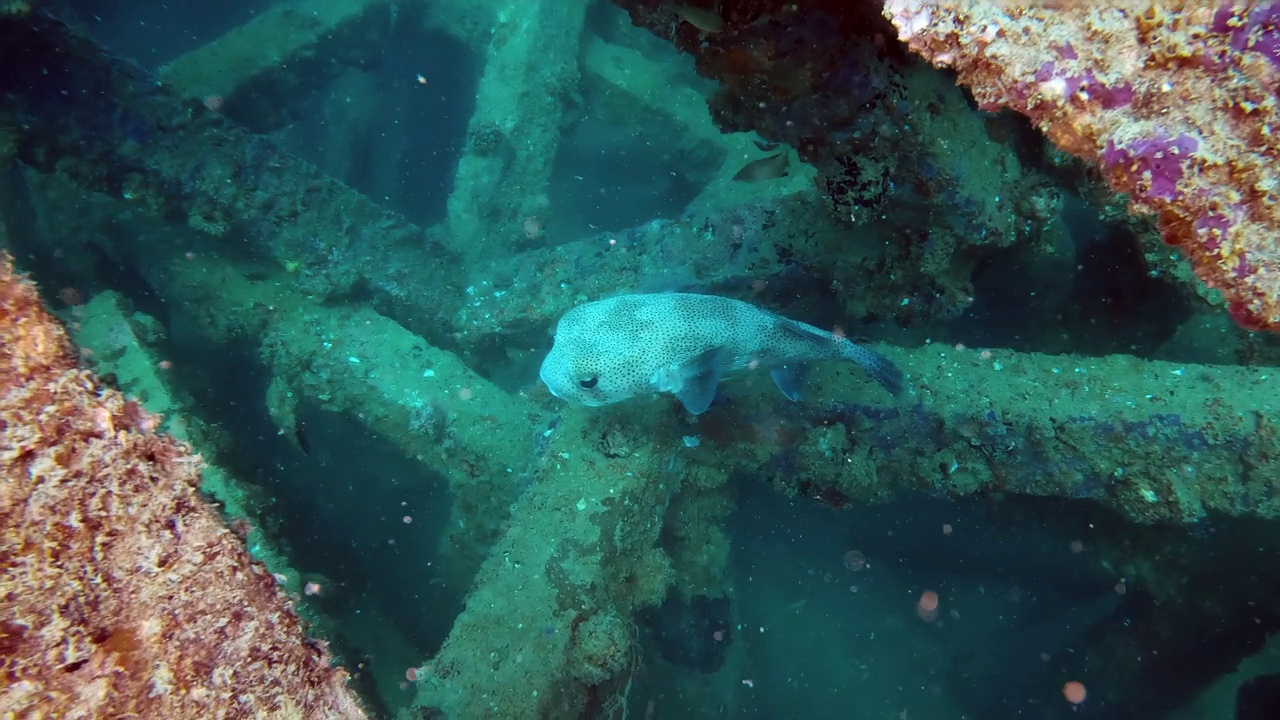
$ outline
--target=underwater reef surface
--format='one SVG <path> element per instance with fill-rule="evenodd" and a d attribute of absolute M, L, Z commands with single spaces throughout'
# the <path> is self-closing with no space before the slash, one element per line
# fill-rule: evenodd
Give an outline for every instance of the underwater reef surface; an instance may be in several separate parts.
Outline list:
<path fill-rule="evenodd" d="M 0 693 L 0 711 L 9 716 L 50 713 L 61 716 L 103 717 L 124 714 L 173 717 L 242 714 L 248 709 L 301 717 L 365 718 L 366 714 L 323 644 L 310 639 L 275 578 L 253 559 L 214 508 L 199 495 L 201 459 L 179 441 L 157 432 L 160 419 L 78 366 L 78 353 L 29 281 L 15 273 L 8 255 L 0 255 L 0 408 L 0 463 L 5 468 L 0 490 L 0 557 L 4 557 L 0 630 L 6 682 Z"/>
<path fill-rule="evenodd" d="M 986 3 L 683 2 L 529 3 L 320 1 L 247 7 L 233 30 L 206 42 L 175 8 L 120 5 L 98 15 L 72 0 L 0 13 L 0 216 L 10 248 L 79 347 L 59 349 L 65 370 L 112 408 L 109 432 L 46 412 L 20 440 L 55 458 L 86 451 L 150 462 L 136 490 L 156 487 L 178 439 L 202 452 L 206 468 L 181 467 L 182 504 L 146 515 L 160 530 L 213 539 L 160 569 L 180 586 L 203 567 L 231 573 L 201 603 L 244 593 L 253 615 L 193 603 L 229 633 L 284 628 L 253 660 L 298 669 L 302 707 L 359 693 L 369 714 L 391 717 L 922 717 L 1165 713 L 1227 707 L 1240 687 L 1260 707 L 1277 606 L 1276 337 L 1242 328 L 1273 325 L 1270 138 L 1255 124 L 1273 113 L 1273 17 L 1265 5 L 1163 14 L 1118 6 L 1086 16 L 1044 4 L 997 16 Z M 797 403 L 780 399 L 762 371 L 731 379 L 706 412 L 692 417 L 660 396 L 590 410 L 559 402 L 536 379 L 559 317 L 588 300 L 643 290 L 701 291 L 740 299 L 874 348 L 906 371 L 907 390 L 894 399 L 852 365 L 815 365 Z M 154 649 L 115 624 L 88 634 L 89 668 L 109 673 Z M 69 488 L 108 547 L 134 505 L 97 503 L 116 481 Z M 150 47 L 143 28 L 171 28 L 195 44 L 186 55 L 131 61 L 103 46 Z M 63 671 L 54 646 L 21 646 L 23 661 Z M 1136 115 L 1189 92 L 1165 123 Z M 1224 111 L 1221 127 L 1201 124 L 1207 102 Z M 27 468 L 19 488 L 57 480 Z M 1129 69 L 1139 39 L 1153 61 Z M 1233 84 L 1201 86 L 1227 68 Z"/>

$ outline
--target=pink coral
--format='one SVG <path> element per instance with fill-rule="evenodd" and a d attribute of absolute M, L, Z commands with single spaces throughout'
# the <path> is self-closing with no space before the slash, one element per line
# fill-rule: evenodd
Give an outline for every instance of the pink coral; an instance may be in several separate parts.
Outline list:
<path fill-rule="evenodd" d="M 1112 187 L 1131 194 L 1134 210 L 1155 212 L 1165 240 L 1184 249 L 1201 280 L 1223 292 L 1233 317 L 1247 327 L 1280 331 L 1280 106 L 1280 3 L 1231 3 L 1207 7 L 1199 3 L 1126 0 L 1105 4 L 1053 1 L 1014 4 L 990 0 L 888 0 L 884 11 L 909 47 L 938 65 L 953 67 L 984 110 L 1009 107 L 1026 115 L 1064 150 L 1099 163 Z"/>

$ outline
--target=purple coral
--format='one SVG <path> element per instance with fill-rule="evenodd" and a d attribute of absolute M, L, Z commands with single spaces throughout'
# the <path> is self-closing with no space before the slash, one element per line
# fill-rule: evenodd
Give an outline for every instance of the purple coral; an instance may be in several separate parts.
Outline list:
<path fill-rule="evenodd" d="M 1198 149 L 1199 143 L 1194 137 L 1184 134 L 1173 138 L 1162 132 L 1153 137 L 1134 141 L 1124 146 L 1117 146 L 1114 140 L 1109 140 L 1102 156 L 1103 164 L 1126 177 L 1129 186 L 1134 187 L 1134 193 L 1148 200 L 1157 199 L 1172 201 L 1177 194 L 1177 184 L 1183 176 L 1183 160 Z"/>
<path fill-rule="evenodd" d="M 1230 45 L 1234 51 L 1241 52 L 1248 49 L 1266 56 L 1273 65 L 1280 69 L 1280 3 L 1273 3 L 1252 9 L 1247 16 L 1241 16 L 1244 9 L 1228 5 L 1221 7 L 1215 14 L 1211 30 L 1217 33 L 1230 33 Z"/>
<path fill-rule="evenodd" d="M 1231 219 L 1224 215 L 1218 214 L 1210 214 L 1197 219 L 1193 226 L 1197 236 L 1200 240 L 1200 246 L 1210 253 L 1218 253 L 1221 248 L 1222 239 L 1225 238 L 1232 224 Z"/>
<path fill-rule="evenodd" d="M 1103 83 L 1091 69 L 1085 69 L 1083 73 L 1072 75 L 1064 73 L 1053 61 L 1046 61 L 1038 69 L 1034 77 L 1036 81 L 1042 83 L 1055 79 L 1060 79 L 1064 82 L 1063 91 L 1067 97 L 1074 97 L 1081 89 L 1091 98 L 1096 99 L 1103 108 L 1109 110 L 1124 107 L 1133 102 L 1134 94 L 1132 86 L 1127 82 L 1109 86 Z M 1055 49 L 1058 54 L 1065 59 L 1076 59 L 1075 50 L 1069 44 Z"/>

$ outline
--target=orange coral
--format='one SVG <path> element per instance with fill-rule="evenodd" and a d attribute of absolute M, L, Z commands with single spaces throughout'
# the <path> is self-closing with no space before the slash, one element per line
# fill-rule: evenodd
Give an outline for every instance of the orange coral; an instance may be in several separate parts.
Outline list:
<path fill-rule="evenodd" d="M 1131 193 L 1133 209 L 1156 212 L 1163 238 L 1185 250 L 1201 280 L 1223 292 L 1234 318 L 1247 327 L 1280 331 L 1280 72 L 1280 3 L 1222 3 L 1211 8 L 1199 3 L 1126 0 L 1104 4 L 1077 2 L 1008 3 L 997 0 L 889 0 L 884 10 L 910 48 L 940 66 L 953 67 L 984 109 L 1012 108 L 1031 118 L 1060 148 L 1100 163 L 1113 189 Z"/>
<path fill-rule="evenodd" d="M 299 621 L 269 574 L 252 559 L 197 491 L 200 460 L 173 439 L 153 434 L 154 417 L 78 368 L 75 351 L 30 284 L 15 276 L 10 259 L 0 256 L 0 529 L 0 717 L 48 717 L 248 718 L 253 717 L 360 718 L 365 717 L 323 648 L 307 642 Z"/>

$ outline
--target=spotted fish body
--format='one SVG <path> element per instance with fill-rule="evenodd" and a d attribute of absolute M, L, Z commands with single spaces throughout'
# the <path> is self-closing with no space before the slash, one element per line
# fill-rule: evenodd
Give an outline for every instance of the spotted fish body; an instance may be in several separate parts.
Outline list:
<path fill-rule="evenodd" d="M 657 392 L 674 394 L 691 414 L 701 414 L 710 406 L 721 378 L 738 370 L 768 367 L 777 386 L 790 400 L 798 399 L 805 364 L 816 361 L 841 360 L 856 362 L 891 393 L 901 392 L 902 372 L 884 356 L 810 325 L 782 317 L 742 301 L 710 295 L 683 293 L 621 295 L 577 306 L 565 314 L 557 325 L 553 347 L 541 365 L 540 377 L 555 397 L 594 408 Z"/>

